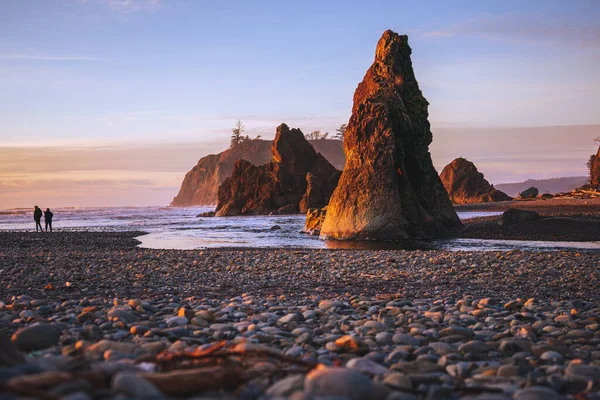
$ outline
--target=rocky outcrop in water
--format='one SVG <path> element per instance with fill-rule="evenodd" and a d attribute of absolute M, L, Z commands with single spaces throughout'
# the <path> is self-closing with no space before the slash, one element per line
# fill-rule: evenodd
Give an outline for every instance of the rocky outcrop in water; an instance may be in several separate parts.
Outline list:
<path fill-rule="evenodd" d="M 271 162 L 271 148 L 274 141 L 266 140 L 253 140 L 235 149 L 228 149 L 220 153 L 206 156 L 200 159 L 197 164 L 185 176 L 178 194 L 171 202 L 170 206 L 204 206 L 217 204 L 218 198 L 218 188 L 227 177 L 231 176 L 237 160 L 244 159 L 255 165 L 261 165 Z M 338 169 L 343 169 L 345 161 L 341 140 L 312 140 L 308 142 L 333 165 Z"/>
<path fill-rule="evenodd" d="M 244 160 L 239 160 L 235 165 L 232 175 L 223 182 L 218 191 L 217 216 L 221 216 L 305 212 L 310 207 L 325 207 L 340 177 L 340 172 L 327 161 L 304 137 L 303 133 L 298 129 L 291 129 L 283 123 L 277 128 L 277 132 L 272 148 L 272 159 L 270 163 L 260 166 L 255 166 Z"/>
<path fill-rule="evenodd" d="M 537 197 L 539 192 L 537 188 L 535 187 L 531 187 L 519 193 L 518 197 L 522 199 L 528 199 L 535 198 Z"/>
<path fill-rule="evenodd" d="M 329 203 L 326 217 L 321 232 L 321 236 L 334 239 L 395 239 L 437 235 L 460 223 L 439 177 L 433 166 L 428 147 L 433 139 L 428 119 L 428 103 L 421 93 L 413 71 L 407 35 L 401 36 L 389 30 L 383 34 L 377 45 L 375 60 L 355 92 L 352 113 L 344 138 L 344 149 L 346 156 L 346 164 L 338 185 Z"/>
<path fill-rule="evenodd" d="M 487 202 L 508 201 L 513 199 L 499 190 L 497 190 L 485 179 L 483 174 L 477 170 L 476 166 L 471 162 L 463 158 L 457 158 L 445 167 L 440 175 L 441 180 L 448 193 L 450 200 L 455 204 L 466 204 Z"/>

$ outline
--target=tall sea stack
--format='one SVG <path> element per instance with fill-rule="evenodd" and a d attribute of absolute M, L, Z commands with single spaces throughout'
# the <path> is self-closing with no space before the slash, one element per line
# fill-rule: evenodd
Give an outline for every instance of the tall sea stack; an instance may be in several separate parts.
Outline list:
<path fill-rule="evenodd" d="M 446 191 L 433 165 L 428 148 L 433 139 L 428 120 L 428 102 L 423 96 L 414 75 L 407 36 L 387 30 L 377 44 L 375 60 L 355 92 L 352 113 L 344 138 L 344 149 L 346 156 L 346 164 L 338 185 L 331 198 L 320 236 L 331 239 L 373 239 L 392 240 L 440 235 L 449 228 L 460 225 L 460 221 L 453 208 Z"/>

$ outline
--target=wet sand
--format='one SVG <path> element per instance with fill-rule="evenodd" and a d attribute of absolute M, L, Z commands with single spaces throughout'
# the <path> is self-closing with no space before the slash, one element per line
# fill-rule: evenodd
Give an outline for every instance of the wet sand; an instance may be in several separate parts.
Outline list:
<path fill-rule="evenodd" d="M 600 198 L 570 198 L 561 197 L 546 200 L 538 199 L 532 199 L 516 200 L 504 202 L 496 202 L 460 205 L 455 206 L 455 211 L 496 211 L 503 212 L 510 208 L 515 208 L 536 211 L 541 215 L 550 216 L 590 216 L 592 217 L 600 215 Z"/>
<path fill-rule="evenodd" d="M 557 198 L 545 200 L 538 199 L 532 200 L 518 200 L 506 202 L 472 204 L 455 206 L 456 211 L 494 211 L 503 212 L 510 208 L 536 211 L 544 218 L 534 221 L 521 222 L 513 225 L 499 225 L 500 217 L 493 217 L 475 218 L 464 221 L 464 228 L 455 230 L 453 234 L 458 237 L 480 239 L 553 241 L 600 241 L 600 198 L 592 199 Z"/>

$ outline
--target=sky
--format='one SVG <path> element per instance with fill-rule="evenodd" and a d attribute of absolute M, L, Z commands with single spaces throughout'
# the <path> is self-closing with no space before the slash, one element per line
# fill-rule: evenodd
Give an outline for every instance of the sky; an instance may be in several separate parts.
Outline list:
<path fill-rule="evenodd" d="M 428 102 L 434 139 L 431 150 L 437 170 L 459 155 L 471 159 L 492 183 L 561 176 L 586 175 L 585 161 L 597 148 L 592 138 L 600 135 L 600 2 L 594 0 L 564 1 L 368 1 L 309 1 L 93 0 L 0 0 L 0 209 L 43 203 L 49 206 L 166 205 L 176 194 L 184 174 L 204 155 L 225 149 L 235 120 L 242 119 L 248 134 L 272 138 L 281 121 L 305 131 L 331 131 L 349 119 L 353 92 L 373 60 L 376 42 L 386 28 L 409 35 L 416 77 Z"/>

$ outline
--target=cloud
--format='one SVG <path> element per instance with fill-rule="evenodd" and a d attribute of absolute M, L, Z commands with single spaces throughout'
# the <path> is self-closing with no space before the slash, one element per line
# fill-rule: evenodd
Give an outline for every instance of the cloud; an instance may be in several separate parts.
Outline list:
<path fill-rule="evenodd" d="M 5 60 L 20 60 L 43 61 L 96 61 L 100 59 L 94 57 L 80 56 L 62 56 L 46 55 L 32 54 L 12 53 L 7 54 L 0 54 L 0 59 Z"/>
<path fill-rule="evenodd" d="M 69 4 L 83 5 L 94 4 L 106 7 L 116 12 L 125 13 L 129 13 L 139 11 L 155 11 L 165 5 L 164 0 L 63 0 L 63 2 Z"/>
<path fill-rule="evenodd" d="M 154 11 L 161 7 L 163 4 L 162 0 L 108 0 L 104 2 L 106 2 L 109 8 L 115 11 L 126 13 L 138 11 Z"/>
<path fill-rule="evenodd" d="M 511 13 L 500 15 L 485 15 L 445 28 L 433 31 L 423 32 L 420 36 L 430 39 L 437 39 L 458 36 L 471 36 L 502 40 L 509 40 L 586 47 L 600 47 L 600 24 L 596 22 L 592 24 L 586 24 L 580 21 L 576 23 L 568 20 L 553 20 Z"/>

